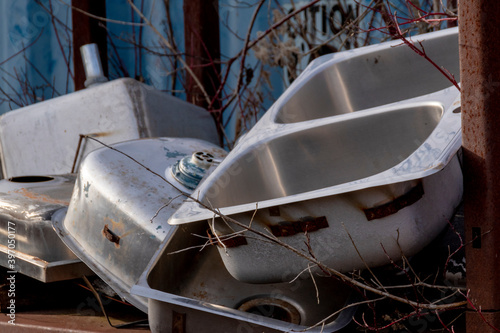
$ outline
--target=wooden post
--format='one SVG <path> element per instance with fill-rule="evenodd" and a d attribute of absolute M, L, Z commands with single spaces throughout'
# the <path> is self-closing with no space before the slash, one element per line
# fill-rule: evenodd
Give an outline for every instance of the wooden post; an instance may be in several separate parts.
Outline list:
<path fill-rule="evenodd" d="M 460 55 L 462 95 L 462 118 L 464 161 L 464 208 L 466 239 L 466 261 L 467 287 L 470 291 L 470 298 L 476 308 L 482 307 L 480 316 L 471 306 L 467 313 L 467 333 L 480 333 L 499 332 L 492 327 L 500 328 L 500 245 L 500 63 L 499 59 L 500 49 L 500 26 L 497 21 L 500 16 L 500 0 L 466 0 L 459 2 Z"/>
<path fill-rule="evenodd" d="M 98 46 L 104 74 L 106 77 L 108 75 L 107 56 L 107 33 L 105 29 L 98 24 L 105 25 L 105 22 L 92 18 L 82 12 L 72 9 L 73 35 L 73 67 L 74 65 L 75 90 L 79 90 L 84 88 L 85 74 L 80 52 L 80 46 L 95 42 Z M 106 17 L 106 0 L 72 0 L 72 6 L 87 12 L 100 17 Z"/>

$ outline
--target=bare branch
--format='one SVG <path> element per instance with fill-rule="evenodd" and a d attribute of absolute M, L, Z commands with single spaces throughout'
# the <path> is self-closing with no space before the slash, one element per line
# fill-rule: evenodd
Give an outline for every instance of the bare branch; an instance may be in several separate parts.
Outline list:
<path fill-rule="evenodd" d="M 127 0 L 127 1 L 134 11 L 139 15 L 146 25 L 150 27 L 153 31 L 161 40 L 165 46 L 170 50 L 175 53 L 175 49 L 165 37 L 158 30 L 151 22 L 135 5 L 132 0 Z M 210 105 L 211 102 L 207 92 L 206 92 L 205 88 L 199 79 L 181 56 L 177 56 L 179 61 L 195 82 L 198 87 L 204 96 L 207 104 Z"/>

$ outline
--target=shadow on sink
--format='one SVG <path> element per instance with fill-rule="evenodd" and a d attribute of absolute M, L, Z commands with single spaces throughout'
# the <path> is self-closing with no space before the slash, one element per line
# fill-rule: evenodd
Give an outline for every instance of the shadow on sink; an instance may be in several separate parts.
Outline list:
<path fill-rule="evenodd" d="M 293 195 L 354 181 L 388 170 L 404 160 L 418 149 L 437 126 L 443 114 L 443 107 L 437 103 L 427 103 L 377 113 L 367 112 L 364 116 L 312 127 L 280 136 L 253 146 L 245 153 L 225 163 L 233 163 L 226 168 L 238 172 L 237 177 L 220 177 L 207 192 L 206 196 L 213 207 L 223 208 L 252 202 L 256 202 Z"/>
<path fill-rule="evenodd" d="M 400 41 L 396 41 L 381 50 L 377 45 L 376 52 L 369 52 L 372 48 L 354 50 L 350 59 L 337 62 L 334 55 L 329 66 L 295 88 L 292 95 L 280 108 L 274 120 L 278 123 L 293 123 L 362 110 L 417 97 L 444 89 L 452 85 L 429 61 L 416 53 Z M 419 37 L 427 55 L 439 66 L 444 68 L 455 76 L 459 83 L 459 66 L 458 35 L 457 30 L 452 29 L 439 38 Z"/>
<path fill-rule="evenodd" d="M 23 176 L 0 180 L 0 265 L 10 270 L 14 270 L 43 282 L 51 282 L 77 278 L 86 275 L 93 274 L 91 270 L 76 257 L 73 253 L 60 239 L 52 227 L 51 218 L 56 211 L 68 206 L 75 183 L 75 175 L 67 174 L 55 176 Z"/>
<path fill-rule="evenodd" d="M 192 224 L 179 227 L 176 233 L 157 255 L 139 282 L 131 291 L 149 298 L 149 314 L 150 326 L 153 332 L 169 331 L 180 319 L 175 316 L 183 312 L 186 331 L 205 331 L 210 324 L 220 332 L 234 332 L 239 327 L 246 326 L 246 331 L 265 332 L 273 332 L 293 330 L 302 330 L 319 322 L 345 306 L 351 296 L 351 289 L 344 284 L 332 278 L 315 275 L 314 283 L 307 271 L 291 283 L 261 284 L 248 284 L 236 280 L 227 272 L 215 247 L 210 245 L 200 251 L 199 248 L 177 252 L 200 243 L 201 238 L 192 234 L 206 235 L 205 224 Z M 355 308 L 350 307 L 329 319 L 323 328 L 324 332 L 333 332 L 343 327 L 349 323 Z M 320 325 L 311 331 L 322 330 Z M 315 282 L 318 288 L 318 299 L 316 295 Z"/>

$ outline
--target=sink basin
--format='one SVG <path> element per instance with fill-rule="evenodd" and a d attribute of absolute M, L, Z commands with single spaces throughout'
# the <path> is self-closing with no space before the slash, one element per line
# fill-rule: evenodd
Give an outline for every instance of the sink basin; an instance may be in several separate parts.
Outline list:
<path fill-rule="evenodd" d="M 460 93 L 452 83 L 441 77 L 437 70 L 397 41 L 321 57 L 314 61 L 270 109 L 209 177 L 192 193 L 203 205 L 188 199 L 170 218 L 169 223 L 176 225 L 208 220 L 213 233 L 223 238 L 237 232 L 246 237 L 246 243 L 220 248 L 221 257 L 228 271 L 238 280 L 250 283 L 277 283 L 290 278 L 282 272 L 290 270 L 296 275 L 307 267 L 308 261 L 293 254 L 284 248 L 224 221 L 222 215 L 229 216 L 244 224 L 284 242 L 310 255 L 303 242 L 309 243 L 315 257 L 324 264 L 342 272 L 387 264 L 391 259 L 400 260 L 402 254 L 409 256 L 417 253 L 445 227 L 461 199 L 463 189 L 461 168 L 456 154 L 461 144 Z M 430 55 L 437 55 L 435 61 L 453 71 L 458 69 L 457 28 L 415 37 Z M 398 70 L 406 69 L 405 75 L 391 71 L 392 67 Z"/>
<path fill-rule="evenodd" d="M 90 87 L 85 89 L 9 112 L 0 117 L 0 157 L 4 179 L 19 176 L 64 174 L 72 172 L 73 167 L 77 170 L 80 163 L 87 154 L 102 146 L 91 140 L 85 140 L 79 144 L 80 135 L 90 135 L 107 144 L 149 137 L 185 137 L 201 139 L 213 143 L 219 143 L 216 127 L 212 117 L 206 110 L 165 93 L 130 78 L 122 78 Z"/>
<path fill-rule="evenodd" d="M 279 110 L 276 114 L 276 123 L 291 123 L 320 118 L 363 110 L 425 95 L 450 87 L 450 82 L 428 61 L 399 41 L 384 44 L 385 48 L 375 45 L 355 50 L 337 53 L 323 57 L 312 63 L 302 76 L 309 76 L 307 80 L 301 80 L 286 93 L 291 96 L 278 105 Z M 429 34 L 413 38 L 422 41 L 427 55 L 436 63 L 455 75 L 455 79 L 459 82 L 458 34 L 456 29 L 448 29 L 433 35 Z"/>
<path fill-rule="evenodd" d="M 325 326 L 319 325 L 306 332 L 333 332 L 342 328 L 350 322 L 356 307 L 349 307 L 342 311 L 343 307 L 349 304 L 355 299 L 349 287 L 333 278 L 315 276 L 315 282 L 318 287 L 319 305 L 313 280 L 301 277 L 290 283 L 264 284 L 248 284 L 236 280 L 227 272 L 214 246 L 208 246 L 203 249 L 190 247 L 200 246 L 204 242 L 201 238 L 192 235 L 206 235 L 206 226 L 198 224 L 178 227 L 174 235 L 163 243 L 160 250 L 156 253 L 139 281 L 132 289 L 132 293 L 149 298 L 148 316 L 151 332 L 167 332 L 183 322 L 186 332 L 216 331 L 220 333 L 241 331 L 278 332 L 301 331 L 318 323 L 335 312 L 340 312 L 327 320 Z"/>
<path fill-rule="evenodd" d="M 50 282 L 77 278 L 93 272 L 73 254 L 59 238 L 52 228 L 51 216 L 60 209 L 68 206 L 74 186 L 76 176 L 69 174 L 57 176 L 35 176 L 17 177 L 0 181 L 0 264 L 9 270 L 18 272 L 44 282 Z"/>
<path fill-rule="evenodd" d="M 398 164 L 413 154 L 435 129 L 443 114 L 443 106 L 439 103 L 423 103 L 388 109 L 381 112 L 367 112 L 361 111 L 354 117 L 346 116 L 331 122 L 326 121 L 316 126 L 292 131 L 276 136 L 255 144 L 226 167 L 231 170 L 239 170 L 238 175 L 231 178 L 216 195 L 209 195 L 210 202 L 214 207 L 221 208 L 240 205 L 250 202 L 260 202 L 277 198 L 295 195 L 327 187 L 331 187 L 359 180 L 384 171 Z"/>
<path fill-rule="evenodd" d="M 199 139 L 179 138 L 156 138 L 152 139 L 133 140 L 112 145 L 113 149 L 103 148 L 91 152 L 82 163 L 73 194 L 67 210 L 59 210 L 52 218 L 54 227 L 63 242 L 104 281 L 122 297 L 141 310 L 147 313 L 147 299 L 130 294 L 130 287 L 135 284 L 163 240 L 170 237 L 177 227 L 169 225 L 166 221 L 180 205 L 190 191 L 172 178 L 170 183 L 166 181 L 165 174 L 179 160 L 200 150 L 216 159 L 221 159 L 227 154 L 224 150 L 213 144 Z"/>

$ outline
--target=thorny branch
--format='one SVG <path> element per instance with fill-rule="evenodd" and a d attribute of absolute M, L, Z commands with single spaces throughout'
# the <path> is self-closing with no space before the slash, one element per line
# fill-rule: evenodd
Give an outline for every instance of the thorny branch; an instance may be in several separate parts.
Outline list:
<path fill-rule="evenodd" d="M 147 24 L 145 23 L 140 23 L 124 21 L 119 20 L 115 20 L 104 17 L 98 16 L 83 10 L 77 7 L 71 5 L 67 3 L 63 0 L 58 0 L 61 4 L 65 5 L 78 12 L 88 16 L 95 19 L 105 22 L 123 25 L 132 26 L 138 26 L 136 27 L 144 26 Z"/>
<path fill-rule="evenodd" d="M 251 42 L 250 39 L 251 29 L 249 29 L 245 38 L 244 46 L 242 50 L 226 62 L 225 74 L 215 96 L 219 98 L 225 87 L 231 72 L 232 65 L 241 57 L 242 57 L 239 75 L 237 81 L 238 83 L 237 88 L 231 96 L 221 108 L 220 113 L 222 114 L 226 109 L 230 107 L 233 101 L 240 95 L 241 82 L 245 66 L 245 59 L 247 52 L 251 49 L 267 36 L 272 33 L 278 28 L 287 22 L 292 18 L 301 13 L 321 0 L 315 0 L 299 8 L 277 22 L 275 23 Z M 252 20 L 253 23 L 257 14 L 264 1 L 260 1 L 258 7 L 255 11 Z M 228 118 L 232 117 L 231 113 Z M 243 109 L 241 112 L 245 112 Z"/>
<path fill-rule="evenodd" d="M 472 309 L 478 313 L 481 318 L 486 324 L 497 332 L 500 332 L 500 329 L 497 328 L 492 325 L 484 316 L 482 312 L 481 307 L 477 307 L 472 301 L 469 296 L 469 291 L 467 291 L 467 294 L 462 294 L 466 299 L 468 303 L 468 304 Z"/>
<path fill-rule="evenodd" d="M 138 8 L 135 5 L 132 0 L 126 0 L 129 4 L 138 15 L 139 15 L 146 25 L 150 27 L 153 31 L 161 40 L 166 48 L 170 50 L 175 53 L 176 50 L 174 48 L 170 43 L 164 36 Z M 202 93 L 205 99 L 207 104 L 210 104 L 210 98 L 204 86 L 189 66 L 181 56 L 178 56 L 178 60 L 189 74 L 196 84 Z"/>
<path fill-rule="evenodd" d="M 373 293 L 380 296 L 383 296 L 401 303 L 410 305 L 414 307 L 432 310 L 442 310 L 455 308 L 467 304 L 467 302 L 463 301 L 450 304 L 425 304 L 409 300 L 392 294 L 386 291 L 378 289 L 358 281 L 336 270 L 324 265 L 319 261 L 308 254 L 296 249 L 288 244 L 276 238 L 251 228 L 230 217 L 223 215 L 218 211 L 211 208 L 207 205 L 194 198 L 188 197 L 206 209 L 211 211 L 219 217 L 239 227 L 257 235 L 284 248 L 316 265 L 325 271 L 330 273 L 334 276 L 338 277 L 339 279 L 352 285 Z M 432 286 L 435 288 L 439 289 L 439 286 Z"/>
<path fill-rule="evenodd" d="M 457 20 L 457 17 L 452 17 L 447 13 L 429 13 L 416 6 L 411 0 L 405 0 L 411 6 L 424 14 L 423 16 L 419 15 L 417 18 L 404 18 L 402 23 L 399 22 L 400 17 L 391 11 L 390 7 L 390 3 L 381 10 L 373 8 L 371 10 L 380 12 L 387 25 L 383 27 L 369 29 L 369 31 L 383 31 L 392 37 L 392 38 L 401 40 L 403 44 L 407 46 L 417 54 L 427 60 L 431 64 L 460 91 L 462 91 L 457 81 L 451 73 L 434 62 L 434 60 L 429 57 L 420 41 L 419 42 L 419 47 L 409 39 L 401 29 L 401 25 L 405 25 L 414 24 L 418 22 L 424 22 L 428 23 L 433 22 L 440 22 L 448 20 Z M 445 16 L 444 18 L 434 19 L 426 19 L 430 16 Z"/>
<path fill-rule="evenodd" d="M 68 70 L 68 74 L 74 82 L 74 76 L 71 69 L 70 60 L 70 56 L 65 53 L 63 44 L 59 35 L 58 29 L 57 28 L 57 24 L 55 19 L 55 15 L 51 15 L 51 20 L 54 30 L 55 36 L 57 40 L 58 45 L 61 51 L 63 58 Z M 50 12 L 52 12 L 52 1 L 49 1 L 49 4 Z M 71 50 L 70 53 L 71 55 Z"/>

